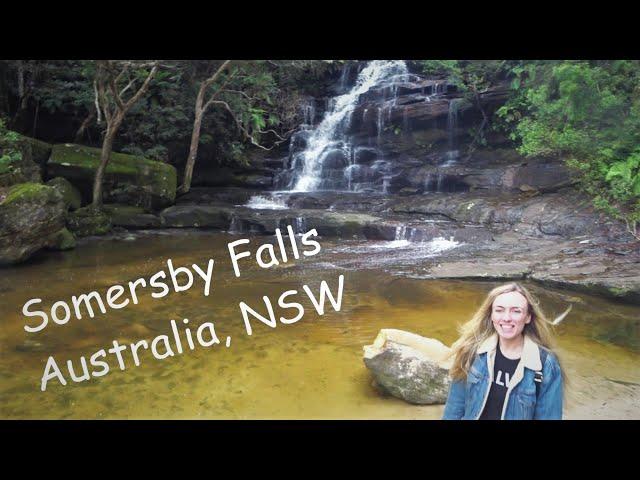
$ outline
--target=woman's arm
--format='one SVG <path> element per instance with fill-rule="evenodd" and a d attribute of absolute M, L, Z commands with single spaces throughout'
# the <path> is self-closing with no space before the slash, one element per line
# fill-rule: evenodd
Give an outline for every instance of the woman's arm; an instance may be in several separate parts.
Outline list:
<path fill-rule="evenodd" d="M 458 380 L 451 383 L 447 400 L 442 420 L 460 420 L 464 416 L 465 408 L 465 386 L 466 382 L 463 380 Z"/>
<path fill-rule="evenodd" d="M 563 409 L 563 381 L 559 366 L 554 356 L 551 352 L 547 357 L 543 371 L 544 376 L 534 414 L 534 419 L 543 420 L 561 420 Z"/>

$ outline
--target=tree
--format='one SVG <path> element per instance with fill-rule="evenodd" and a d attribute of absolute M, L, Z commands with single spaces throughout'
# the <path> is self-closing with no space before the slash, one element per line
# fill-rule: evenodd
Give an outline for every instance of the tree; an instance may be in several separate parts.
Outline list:
<path fill-rule="evenodd" d="M 192 177 L 200 140 L 200 134 L 203 117 L 206 111 L 213 103 L 216 97 L 220 92 L 224 85 L 217 89 L 205 103 L 205 97 L 207 90 L 229 66 L 232 60 L 225 60 L 210 77 L 201 82 L 196 99 L 195 106 L 195 113 L 188 159 L 186 163 L 183 182 L 179 189 L 183 193 L 187 193 L 190 189 Z"/>
<path fill-rule="evenodd" d="M 202 124 L 205 113 L 213 105 L 222 106 L 235 125 L 243 141 L 260 149 L 269 150 L 285 141 L 293 130 L 281 134 L 273 128 L 265 130 L 266 126 L 284 125 L 273 112 L 274 108 L 271 96 L 277 91 L 276 84 L 265 62 L 242 62 L 225 60 L 221 63 L 216 62 L 214 70 L 200 83 L 195 103 L 194 120 L 189 153 L 185 167 L 183 182 L 179 189 L 180 193 L 186 193 L 190 190 L 194 167 L 198 152 Z M 269 147 L 261 143 L 260 136 L 270 132 L 276 139 Z M 206 98 L 208 91 L 211 95 Z"/>
<path fill-rule="evenodd" d="M 157 61 L 148 63 L 127 61 L 123 62 L 108 60 L 101 60 L 96 62 L 96 70 L 94 84 L 96 113 L 98 124 L 102 122 L 103 116 L 106 123 L 106 127 L 102 144 L 100 163 L 94 178 L 92 206 L 100 208 L 102 204 L 102 189 L 104 173 L 110 159 L 114 139 L 125 116 L 132 106 L 142 98 L 148 89 L 151 81 L 158 70 L 159 65 Z M 125 94 L 141 81 L 139 89 L 125 101 Z"/>

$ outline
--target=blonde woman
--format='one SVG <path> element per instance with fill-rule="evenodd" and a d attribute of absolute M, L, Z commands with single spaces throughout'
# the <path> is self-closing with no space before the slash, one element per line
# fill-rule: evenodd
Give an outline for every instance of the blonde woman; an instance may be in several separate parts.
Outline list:
<path fill-rule="evenodd" d="M 450 372 L 452 380 L 443 419 L 562 419 L 565 376 L 556 354 L 552 352 L 551 323 L 544 316 L 537 302 L 525 288 L 517 283 L 511 283 L 493 289 L 470 321 L 461 327 L 461 336 L 452 346 L 453 363 Z M 558 323 L 566 315 L 567 311 L 552 324 Z"/>

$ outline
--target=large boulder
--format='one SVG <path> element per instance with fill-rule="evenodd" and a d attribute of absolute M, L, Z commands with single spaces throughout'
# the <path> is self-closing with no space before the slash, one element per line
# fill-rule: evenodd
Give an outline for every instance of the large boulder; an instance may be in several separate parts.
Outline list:
<path fill-rule="evenodd" d="M 382 329 L 379 333 L 373 344 L 364 347 L 364 363 L 372 373 L 378 387 L 396 397 L 413 404 L 445 404 L 450 383 L 448 372 L 450 367 L 450 361 L 447 357 L 450 352 L 449 348 L 436 339 L 427 338 L 405 331 L 393 329 Z"/>
<path fill-rule="evenodd" d="M 174 166 L 140 157 L 113 152 L 105 173 L 103 198 L 105 202 L 120 203 L 142 207 L 150 210 L 164 207 L 174 203 L 176 192 L 176 171 Z M 100 162 L 100 149 L 71 144 L 61 144 L 52 146 L 51 157 L 47 164 L 47 173 L 49 177 L 61 176 L 67 179 L 79 189 L 87 201 L 91 199 L 94 176 Z"/>
<path fill-rule="evenodd" d="M 45 185 L 34 183 L 25 183 L 15 185 L 0 194 L 0 265 L 4 265 L 16 263 L 23 261 L 42 248 L 52 246 L 57 241 L 55 237 L 65 226 L 66 207 L 61 195 L 53 188 Z"/>

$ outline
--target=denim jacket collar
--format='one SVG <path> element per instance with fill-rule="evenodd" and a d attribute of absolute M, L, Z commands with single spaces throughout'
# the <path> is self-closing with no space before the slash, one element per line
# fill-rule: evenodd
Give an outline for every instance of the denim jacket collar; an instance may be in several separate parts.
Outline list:
<path fill-rule="evenodd" d="M 521 357 L 521 364 L 525 367 L 535 371 L 543 370 L 540 359 L 540 353 L 538 344 L 527 335 L 524 335 L 524 342 Z M 495 352 L 498 342 L 498 335 L 494 331 L 493 335 L 486 339 L 479 347 L 477 353 L 479 354 L 491 352 Z"/>

